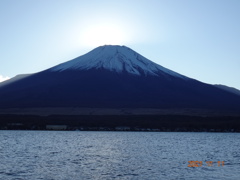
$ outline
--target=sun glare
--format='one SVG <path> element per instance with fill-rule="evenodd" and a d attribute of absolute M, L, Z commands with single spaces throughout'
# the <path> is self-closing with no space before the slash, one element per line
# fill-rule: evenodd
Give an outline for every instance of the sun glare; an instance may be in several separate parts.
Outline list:
<path fill-rule="evenodd" d="M 127 42 L 127 35 L 121 27 L 118 27 L 110 24 L 104 25 L 96 25 L 89 28 L 83 33 L 83 37 L 81 39 L 85 45 L 94 47 L 102 45 L 121 45 Z"/>

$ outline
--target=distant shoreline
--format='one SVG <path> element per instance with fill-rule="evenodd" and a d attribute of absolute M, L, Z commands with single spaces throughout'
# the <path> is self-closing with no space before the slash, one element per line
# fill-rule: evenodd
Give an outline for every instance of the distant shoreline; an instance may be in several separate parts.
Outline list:
<path fill-rule="evenodd" d="M 83 131 L 140 131 L 163 132 L 240 132 L 240 116 L 216 116 L 212 117 L 179 115 L 52 115 L 46 116 L 32 115 L 0 114 L 0 130 L 59 130 L 74 131 L 78 130 Z"/>
<path fill-rule="evenodd" d="M 176 115 L 197 116 L 213 117 L 216 116 L 239 116 L 240 118 L 240 112 L 231 110 L 232 111 L 224 110 L 205 109 L 193 108 L 95 108 L 73 107 L 35 107 L 33 108 L 0 108 L 0 115 L 8 114 L 17 115 L 36 115 L 40 116 L 61 115 L 75 116 L 82 115 L 152 115 Z"/>

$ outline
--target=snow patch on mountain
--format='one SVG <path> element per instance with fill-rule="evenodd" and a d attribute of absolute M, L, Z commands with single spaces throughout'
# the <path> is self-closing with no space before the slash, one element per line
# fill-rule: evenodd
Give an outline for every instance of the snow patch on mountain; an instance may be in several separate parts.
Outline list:
<path fill-rule="evenodd" d="M 143 73 L 146 75 L 151 75 L 158 76 L 159 74 L 166 73 L 169 75 L 182 78 L 188 78 L 171 70 L 170 70 L 159 65 L 151 61 L 129 48 L 125 46 L 121 46 L 105 45 L 94 49 L 88 53 L 82 56 L 76 58 L 67 62 L 60 64 L 50 69 L 50 71 L 55 71 L 76 70 L 80 70 L 99 69 L 103 68 L 111 71 L 120 72 L 126 71 L 127 72 L 136 75 L 140 75 Z"/>
<path fill-rule="evenodd" d="M 0 87 L 2 87 L 6 85 L 8 85 L 15 82 L 25 78 L 33 74 L 21 74 L 17 75 L 15 77 L 11 78 L 10 78 L 2 82 L 0 82 Z"/>
<path fill-rule="evenodd" d="M 4 76 L 0 75 L 0 83 L 5 81 L 9 79 L 11 79 L 7 76 Z"/>

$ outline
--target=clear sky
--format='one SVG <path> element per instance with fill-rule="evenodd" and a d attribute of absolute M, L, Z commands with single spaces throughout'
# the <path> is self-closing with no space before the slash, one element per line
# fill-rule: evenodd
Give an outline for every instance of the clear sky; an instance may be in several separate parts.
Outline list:
<path fill-rule="evenodd" d="M 223 84 L 240 89 L 240 0 L 85 0 L 0 0 L 0 81 L 7 77 L 12 77 L 18 74 L 31 73 L 38 72 L 86 53 L 99 45 L 110 44 L 126 45 L 151 60 L 165 67 L 189 77 L 211 84 Z"/>

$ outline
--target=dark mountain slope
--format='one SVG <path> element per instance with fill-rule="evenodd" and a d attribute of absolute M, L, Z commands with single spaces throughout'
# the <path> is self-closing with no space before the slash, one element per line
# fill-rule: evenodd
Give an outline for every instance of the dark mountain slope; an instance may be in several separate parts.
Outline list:
<path fill-rule="evenodd" d="M 102 108 L 192 108 L 222 110 L 232 110 L 236 111 L 240 110 L 240 97 L 232 93 L 222 90 L 218 88 L 181 75 L 165 68 L 150 61 L 128 48 L 119 46 L 104 46 L 95 49 L 87 54 L 70 61 L 19 80 L 0 88 L 0 108 L 45 107 L 79 107 Z"/>

